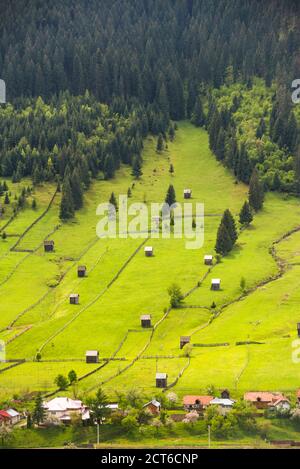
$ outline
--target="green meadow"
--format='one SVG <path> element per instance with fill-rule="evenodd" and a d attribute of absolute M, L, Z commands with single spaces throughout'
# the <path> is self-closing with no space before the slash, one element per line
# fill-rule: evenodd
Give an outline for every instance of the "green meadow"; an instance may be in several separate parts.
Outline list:
<path fill-rule="evenodd" d="M 82 377 L 75 392 L 83 396 L 92 392 L 101 384 L 113 400 L 116 392 L 137 388 L 149 395 L 157 395 L 155 384 L 155 371 L 168 372 L 168 382 L 179 396 L 204 392 L 210 384 L 220 389 L 227 387 L 237 396 L 248 390 L 281 390 L 293 394 L 299 386 L 300 366 L 292 358 L 292 342 L 297 338 L 296 325 L 299 321 L 300 281 L 299 270 L 300 248 L 300 233 L 296 231 L 283 239 L 282 237 L 299 226 L 300 212 L 299 200 L 286 195 L 267 193 L 263 211 L 255 216 L 252 226 L 242 231 L 233 252 L 210 269 L 203 262 L 204 254 L 213 254 L 217 230 L 223 211 L 229 208 L 236 217 L 247 196 L 248 188 L 235 180 L 210 152 L 207 133 L 183 121 L 179 126 L 175 139 L 160 155 L 155 151 L 156 141 L 149 137 L 144 144 L 142 178 L 135 182 L 128 167 L 121 167 L 112 181 L 95 180 L 85 195 L 84 208 L 77 212 L 74 221 L 62 224 L 59 219 L 60 192 L 55 196 L 49 210 L 45 212 L 55 192 L 54 186 L 45 184 L 34 189 L 24 208 L 5 228 L 8 237 L 0 242 L 0 337 L 6 344 L 7 359 L 26 359 L 25 363 L 8 370 L 0 365 L 0 397 L 7 397 L 37 391 L 48 392 L 55 391 L 54 378 L 60 373 L 67 375 L 72 368 Z M 177 202 L 183 202 L 183 188 L 192 188 L 194 201 L 205 205 L 204 246 L 196 250 L 186 248 L 186 239 L 97 238 L 96 227 L 100 217 L 95 214 L 98 204 L 108 201 L 112 191 L 118 196 L 126 193 L 133 183 L 131 202 L 163 202 L 169 185 L 174 184 Z M 187 295 L 182 308 L 169 310 L 168 286 L 176 282 Z M 85 351 L 98 349 L 104 366 L 88 377 L 83 376 L 98 366 L 85 364 Z M 179 347 L 180 335 L 190 335 L 193 346 L 190 358 Z M 155 331 L 140 329 L 140 314 L 151 314 Z M 55 252 L 44 253 L 43 244 L 44 239 L 54 239 Z M 210 288 L 211 278 L 221 278 L 221 290 L 212 292 Z M 80 305 L 69 305 L 70 293 L 80 293 Z M 144 244 L 154 246 L 154 256 L 146 259 L 144 252 Z M 87 277 L 77 278 L 77 266 L 87 265 Z M 12 193 L 20 191 L 19 185 L 7 181 Z M 34 196 L 38 207 L 33 211 L 30 200 Z M 246 282 L 245 292 L 240 286 L 242 276 Z M 27 252 L 15 252 L 14 245 L 19 240 L 17 248 Z M 41 362 L 34 361 L 38 351 L 41 355 Z M 169 172 L 170 164 L 174 166 L 174 175 Z M 9 222 L 9 211 L 5 216 Z M 280 263 L 282 271 L 278 277 Z"/>

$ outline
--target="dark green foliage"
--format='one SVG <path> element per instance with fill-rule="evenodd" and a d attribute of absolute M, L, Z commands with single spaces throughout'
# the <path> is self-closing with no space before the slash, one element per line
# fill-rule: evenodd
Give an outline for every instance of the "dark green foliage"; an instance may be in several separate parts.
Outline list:
<path fill-rule="evenodd" d="M 175 190 L 173 185 L 170 185 L 167 192 L 166 196 L 165 201 L 169 206 L 171 206 L 176 203 L 176 197 Z"/>
<path fill-rule="evenodd" d="M 62 198 L 60 208 L 60 218 L 63 220 L 67 220 L 74 217 L 74 204 L 72 192 L 70 182 L 68 176 L 64 181 L 63 185 L 62 194 Z"/>
<path fill-rule="evenodd" d="M 247 226 L 252 222 L 253 218 L 253 217 L 250 205 L 246 200 L 242 207 L 239 216 L 239 221 L 241 225 L 243 225 Z"/>
<path fill-rule="evenodd" d="M 10 200 L 7 192 L 6 192 L 4 200 L 4 204 L 8 205 L 10 202 Z"/>
<path fill-rule="evenodd" d="M 70 370 L 70 372 L 68 374 L 68 379 L 70 384 L 72 384 L 76 383 L 78 378 L 77 379 L 77 375 L 75 371 L 74 370 Z"/>
<path fill-rule="evenodd" d="M 67 378 L 61 374 L 60 374 L 55 378 L 54 382 L 60 391 L 61 390 L 65 390 L 68 386 L 69 383 Z"/>
<path fill-rule="evenodd" d="M 157 152 L 159 152 L 163 151 L 164 147 L 164 142 L 163 135 L 161 134 L 159 134 L 157 142 L 157 144 L 156 148 Z"/>
<path fill-rule="evenodd" d="M 224 255 L 228 254 L 231 250 L 233 246 L 233 243 L 231 238 L 226 227 L 225 227 L 223 223 L 221 223 L 218 229 L 215 250 L 218 254 L 223 255 Z"/>
<path fill-rule="evenodd" d="M 139 179 L 142 175 L 141 163 L 141 159 L 140 157 L 136 157 L 134 160 L 133 166 L 132 169 L 132 176 L 133 176 L 137 179 Z"/>
<path fill-rule="evenodd" d="M 264 190 L 262 182 L 260 181 L 258 171 L 254 168 L 251 178 L 249 188 L 249 201 L 250 205 L 256 212 L 262 209 L 264 200 Z"/>
<path fill-rule="evenodd" d="M 118 206 L 116 197 L 115 196 L 114 192 L 112 192 L 110 197 L 109 202 L 111 204 L 115 207 L 116 210 L 118 210 Z"/>
<path fill-rule="evenodd" d="M 256 137 L 260 139 L 262 138 L 266 131 L 266 124 L 264 119 L 262 118 L 260 121 L 259 125 L 256 132 Z"/>
<path fill-rule="evenodd" d="M 229 209 L 226 209 L 224 213 L 222 218 L 221 223 L 222 224 L 224 225 L 231 239 L 232 243 L 232 245 L 234 245 L 238 238 L 235 221 Z"/>
<path fill-rule="evenodd" d="M 34 409 L 32 415 L 32 421 L 37 424 L 43 423 L 45 419 L 45 410 L 43 406 L 43 399 L 41 394 L 39 393 L 36 398 L 35 401 Z"/>
<path fill-rule="evenodd" d="M 173 164 L 170 164 L 169 170 L 170 174 L 174 174 L 174 168 Z"/>
<path fill-rule="evenodd" d="M 110 416 L 111 412 L 111 410 L 107 407 L 108 403 L 109 403 L 106 395 L 102 390 L 100 387 L 97 392 L 95 397 L 91 398 L 88 399 L 88 405 L 90 409 L 93 420 L 97 423 L 100 424 L 102 423 L 104 419 L 106 419 Z"/>
<path fill-rule="evenodd" d="M 33 210 L 35 210 L 37 208 L 37 204 L 36 199 L 33 199 L 32 201 L 32 205 L 31 205 Z"/>
<path fill-rule="evenodd" d="M 170 298 L 170 306 L 173 308 L 177 308 L 181 305 L 184 298 L 180 288 L 177 284 L 174 284 L 169 287 L 168 291 Z"/>
<path fill-rule="evenodd" d="M 202 102 L 200 97 L 198 96 L 195 103 L 194 109 L 191 120 L 193 124 L 199 127 L 201 127 L 205 125 L 205 114 L 204 114 Z"/>
<path fill-rule="evenodd" d="M 81 176 L 80 172 L 78 168 L 75 168 L 70 179 L 71 188 L 73 201 L 74 203 L 74 209 L 77 210 L 81 208 L 83 204 L 83 192 L 82 187 Z"/>

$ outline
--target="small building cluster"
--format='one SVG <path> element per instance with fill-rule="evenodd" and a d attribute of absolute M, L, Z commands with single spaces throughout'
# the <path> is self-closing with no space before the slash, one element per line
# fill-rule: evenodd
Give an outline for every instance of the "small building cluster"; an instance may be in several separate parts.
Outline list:
<path fill-rule="evenodd" d="M 215 397 L 208 395 L 190 395 L 184 396 L 183 401 L 184 410 L 188 412 L 195 411 L 202 414 L 204 410 L 210 406 L 217 406 L 219 409 L 221 414 L 225 414 L 233 408 L 235 401 L 231 399 L 228 390 L 223 390 L 220 397 Z"/>
<path fill-rule="evenodd" d="M 74 400 L 70 398 L 66 397 L 57 397 L 47 402 L 44 402 L 44 408 L 46 412 L 46 420 L 51 421 L 55 421 L 66 424 L 70 424 L 73 418 L 80 418 L 82 422 L 89 422 L 90 418 L 90 413 L 88 407 L 83 404 L 81 400 Z"/>
<path fill-rule="evenodd" d="M 258 409 L 267 409 L 274 408 L 278 410 L 289 410 L 291 407 L 290 401 L 282 393 L 274 392 L 247 392 L 244 396 L 244 400 L 254 405 Z"/>

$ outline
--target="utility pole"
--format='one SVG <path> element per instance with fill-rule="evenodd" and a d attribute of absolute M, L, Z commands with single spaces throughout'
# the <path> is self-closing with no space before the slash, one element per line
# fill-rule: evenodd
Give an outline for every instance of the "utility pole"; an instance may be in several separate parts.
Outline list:
<path fill-rule="evenodd" d="M 211 427 L 212 426 L 208 425 L 208 446 L 209 450 L 211 446 Z"/>

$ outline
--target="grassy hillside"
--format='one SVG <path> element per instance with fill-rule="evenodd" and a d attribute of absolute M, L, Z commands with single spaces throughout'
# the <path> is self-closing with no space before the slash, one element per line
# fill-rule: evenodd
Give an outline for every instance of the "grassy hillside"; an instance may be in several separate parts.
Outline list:
<path fill-rule="evenodd" d="M 183 121 L 179 126 L 174 142 L 169 142 L 167 150 L 160 154 L 155 151 L 156 142 L 151 138 L 146 139 L 143 155 L 143 175 L 132 190 L 132 202 L 162 202 L 170 182 L 174 185 L 178 201 L 183 203 L 183 188 L 190 187 L 193 191 L 193 202 L 205 202 L 205 244 L 200 250 L 187 250 L 184 240 L 151 239 L 155 252 L 154 258 L 144 258 L 143 239 L 97 239 L 95 228 L 97 223 L 96 208 L 99 203 L 108 201 L 110 193 L 125 194 L 134 181 L 128 168 L 122 166 L 112 181 L 95 181 L 85 195 L 84 208 L 77 212 L 74 221 L 61 224 L 58 217 L 60 194 L 56 195 L 48 212 L 20 240 L 18 248 L 33 251 L 24 253 L 10 251 L 12 237 L 0 242 L 0 339 L 6 340 L 8 359 L 27 359 L 26 363 L 0 373 L 0 397 L 32 391 L 51 391 L 55 389 L 53 382 L 56 375 L 75 369 L 80 377 L 96 367 L 83 363 L 86 349 L 99 349 L 101 358 L 114 358 L 92 375 L 80 381 L 78 392 L 82 394 L 92 392 L 101 383 L 113 399 L 116 391 L 136 387 L 151 395 L 157 393 L 154 380 L 156 370 L 169 373 L 169 385 L 184 371 L 173 390 L 179 394 L 201 392 L 213 383 L 218 388 L 229 387 L 236 395 L 248 389 L 288 390 L 292 392 L 298 387 L 299 365 L 292 363 L 292 342 L 296 337 L 296 324 L 299 320 L 297 305 L 299 301 L 299 279 L 297 262 L 299 233 L 295 232 L 281 241 L 281 237 L 299 225 L 300 205 L 297 199 L 272 193 L 267 196 L 263 212 L 255 217 L 252 227 L 242 232 L 237 245 L 231 254 L 209 272 L 203 261 L 203 254 L 213 253 L 217 228 L 223 211 L 228 207 L 236 216 L 247 196 L 247 186 L 236 183 L 232 176 L 210 153 L 207 133 Z M 184 293 L 192 292 L 186 297 L 184 308 L 164 313 L 169 304 L 167 290 L 172 282 L 178 283 Z M 7 233 L 21 235 L 32 222 L 32 211 L 28 206 L 6 229 Z M 193 347 L 190 361 L 179 348 L 179 335 L 192 335 L 192 344 L 230 344 L 217 347 Z M 38 188 L 35 195 L 39 210 L 50 201 L 55 188 L 45 185 Z M 150 313 L 154 324 L 158 324 L 154 332 L 141 330 L 139 316 Z M 55 253 L 45 254 L 42 245 L 44 238 L 55 239 Z M 217 292 L 210 291 L 210 281 L 214 276 L 222 278 L 222 290 Z M 88 277 L 77 279 L 77 266 L 81 264 L 87 264 Z M 81 294 L 79 306 L 69 305 L 68 295 L 73 292 Z M 260 345 L 236 345 L 237 341 L 263 341 Z M 241 276 L 246 278 L 246 293 L 242 294 L 240 287 Z M 38 350 L 43 355 L 40 363 L 33 361 Z M 171 162 L 175 170 L 174 176 L 168 172 Z M 213 312 L 210 307 L 214 301 L 217 307 Z"/>

